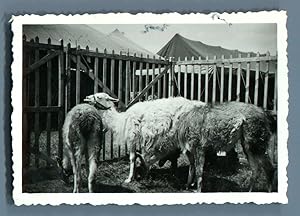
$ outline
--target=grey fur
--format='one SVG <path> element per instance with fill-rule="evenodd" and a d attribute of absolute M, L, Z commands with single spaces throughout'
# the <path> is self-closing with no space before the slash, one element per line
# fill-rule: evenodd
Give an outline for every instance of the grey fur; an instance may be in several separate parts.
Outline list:
<path fill-rule="evenodd" d="M 88 174 L 88 186 L 89 192 L 93 192 L 92 185 L 94 179 L 94 175 L 97 167 L 97 161 L 99 152 L 101 148 L 102 130 L 103 129 L 101 116 L 98 111 L 94 106 L 87 104 L 79 104 L 74 107 L 70 110 L 66 116 L 63 127 L 62 131 L 63 131 L 64 155 L 63 164 L 63 169 L 68 169 L 71 165 L 73 170 L 74 182 L 74 187 L 73 192 L 79 192 L 80 183 L 81 175 L 81 166 L 83 154 L 85 157 L 86 172 L 90 174 Z"/>

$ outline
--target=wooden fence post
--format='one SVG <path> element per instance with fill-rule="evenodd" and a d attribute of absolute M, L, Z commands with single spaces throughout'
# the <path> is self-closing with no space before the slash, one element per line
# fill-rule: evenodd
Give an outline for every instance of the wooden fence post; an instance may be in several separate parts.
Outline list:
<path fill-rule="evenodd" d="M 71 65 L 71 58 L 70 54 L 71 44 L 69 43 L 67 44 L 66 53 L 66 77 L 65 94 L 65 115 L 70 110 L 71 104 L 71 75 L 70 71 Z"/>
<path fill-rule="evenodd" d="M 201 101 L 202 85 L 202 83 L 200 82 L 202 82 L 201 78 L 202 80 L 202 75 L 201 70 L 202 66 L 200 63 L 199 67 L 198 80 L 198 101 Z M 199 56 L 199 60 L 201 60 L 201 56 Z"/>
<path fill-rule="evenodd" d="M 178 65 L 178 77 L 177 81 L 178 87 L 177 85 L 178 91 L 178 96 L 181 96 L 181 65 Z M 180 61 L 180 57 L 178 57 L 178 61 Z"/>
<path fill-rule="evenodd" d="M 216 101 L 216 82 L 217 68 L 216 63 L 214 63 L 213 68 L 213 85 L 212 100 L 212 105 L 214 105 Z M 214 56 L 214 60 L 216 61 L 216 56 Z"/>
<path fill-rule="evenodd" d="M 237 97 L 236 100 L 237 101 L 239 102 L 240 100 L 240 89 L 241 73 L 241 62 L 238 62 L 237 77 L 237 82 L 236 97 Z M 239 54 L 238 57 L 241 58 L 241 54 Z"/>
<path fill-rule="evenodd" d="M 224 99 L 224 55 L 222 55 L 221 60 L 222 58 L 221 71 L 221 82 L 220 86 L 221 84 L 220 89 L 220 103 L 223 103 Z"/>
<path fill-rule="evenodd" d="M 143 61 L 139 62 L 139 72 L 140 70 L 139 79 L 139 92 L 141 92 L 143 88 L 143 83 L 142 74 L 143 66 L 143 62 L 141 62 Z M 141 58 L 142 60 L 143 56 L 141 53 Z"/>
<path fill-rule="evenodd" d="M 58 106 L 61 107 L 61 108 L 58 114 L 58 122 L 59 128 L 61 128 L 63 127 L 64 119 L 64 114 L 66 109 L 65 106 L 67 105 L 62 102 L 65 100 L 65 78 L 66 73 L 64 65 L 64 43 L 62 39 L 61 42 L 61 52 L 59 56 L 58 57 L 58 96 L 59 94 L 58 101 Z M 62 159 L 63 157 L 63 145 L 62 130 L 60 129 L 58 131 L 59 136 L 58 151 L 58 157 Z"/>
<path fill-rule="evenodd" d="M 47 106 L 51 106 L 52 105 L 51 101 L 52 95 L 52 61 L 50 60 L 48 61 L 47 62 Z M 46 131 L 47 135 L 46 140 L 46 152 L 49 157 L 51 156 L 51 112 L 47 112 Z M 49 37 L 48 39 L 48 43 L 50 46 L 51 42 L 51 40 Z M 50 50 L 49 51 L 48 49 L 47 54 L 50 54 Z M 47 163 L 47 167 L 48 166 L 51 164 Z"/>
<path fill-rule="evenodd" d="M 98 92 L 98 78 L 99 62 L 99 58 L 97 57 L 95 57 L 94 66 L 94 94 Z M 96 48 L 96 53 L 98 53 L 98 48 Z"/>
<path fill-rule="evenodd" d="M 263 107 L 266 111 L 267 109 L 267 105 L 268 93 L 268 89 L 269 73 L 269 61 L 267 61 L 266 64 L 266 72 L 264 78 L 264 94 Z M 270 55 L 270 54 L 268 51 L 266 55 L 268 58 Z"/>
<path fill-rule="evenodd" d="M 118 71 L 118 96 L 119 100 L 123 101 L 122 100 L 122 86 L 123 88 L 122 83 L 122 78 L 123 80 L 122 76 L 123 78 L 122 73 L 122 61 L 120 58 L 119 62 L 119 63 L 118 67 L 119 65 Z M 122 56 L 122 51 L 120 51 L 120 57 Z"/>
<path fill-rule="evenodd" d="M 161 98 L 162 94 L 161 93 L 161 86 L 162 80 L 159 80 L 158 83 L 158 98 Z M 158 64 L 158 74 L 162 73 L 161 72 L 161 64 Z"/>
<path fill-rule="evenodd" d="M 250 62 L 247 62 L 246 71 L 246 79 L 245 94 L 245 103 L 247 103 L 251 100 L 248 99 L 250 99 L 249 97 L 250 77 Z M 250 58 L 250 53 L 249 54 L 248 52 L 247 57 Z"/>
<path fill-rule="evenodd" d="M 103 66 L 102 70 L 102 74 L 104 87 L 105 86 L 107 86 L 107 58 L 105 57 L 104 56 L 103 60 L 102 64 L 103 62 L 102 68 Z M 106 47 L 104 50 L 104 54 L 106 57 L 107 52 Z M 103 91 L 104 92 L 105 92 L 104 88 Z"/>
<path fill-rule="evenodd" d="M 229 71 L 228 84 L 228 101 L 231 101 L 232 95 L 232 77 L 233 63 L 230 63 L 229 67 Z M 232 55 L 230 55 L 230 59 L 232 59 Z"/>
<path fill-rule="evenodd" d="M 254 104 L 257 105 L 258 105 L 258 97 L 259 81 L 260 66 L 260 62 L 258 61 L 256 62 L 255 73 L 255 83 L 254 98 Z M 261 55 L 258 53 L 255 55 L 258 57 Z"/>
<path fill-rule="evenodd" d="M 187 98 L 187 65 L 184 65 L 185 70 L 184 73 L 184 97 Z M 187 57 L 186 56 L 184 60 L 187 61 Z"/>
<path fill-rule="evenodd" d="M 35 114 L 34 127 L 35 141 L 34 146 L 34 150 L 38 152 L 39 150 L 39 145 L 40 127 L 40 116 L 39 112 L 36 111 Z M 35 102 L 35 107 L 39 107 L 40 105 L 40 72 L 38 67 L 35 71 L 35 96 L 34 100 Z M 39 55 L 39 49 L 37 48 L 35 48 L 34 61 L 35 62 L 39 61 L 40 56 Z M 35 163 L 36 167 L 39 167 L 39 159 L 36 155 L 35 159 Z M 35 39 L 35 43 L 39 44 L 39 39 L 37 36 Z"/>
<path fill-rule="evenodd" d="M 192 64 L 191 79 L 191 87 L 190 92 L 191 98 L 189 99 L 194 100 L 194 80 L 195 70 L 195 66 L 196 65 Z M 191 61 L 194 61 L 194 56 L 192 56 L 191 59 Z"/>
<path fill-rule="evenodd" d="M 205 80 L 205 103 L 208 103 L 208 90 L 209 76 L 209 65 L 204 66 L 206 67 Z M 206 56 L 206 60 L 208 60 L 208 56 Z"/>
<path fill-rule="evenodd" d="M 146 62 L 146 80 L 145 85 L 146 87 L 149 83 L 149 64 L 150 63 Z M 145 95 L 145 99 L 148 100 L 148 90 Z M 149 55 L 147 55 L 147 60 L 149 60 Z"/>
<path fill-rule="evenodd" d="M 79 104 L 80 102 L 81 85 L 80 87 L 81 84 L 81 80 L 80 77 L 81 79 L 80 68 L 81 58 L 80 54 L 77 54 L 76 57 L 76 89 L 75 87 L 76 95 L 76 104 Z M 80 46 L 78 44 L 77 51 L 81 50 L 80 49 Z"/>
<path fill-rule="evenodd" d="M 111 75 L 111 82 L 110 87 L 112 92 L 115 93 L 115 59 L 113 58 L 111 58 L 111 71 L 110 69 L 111 73 L 110 71 Z M 114 50 L 112 50 L 112 55 L 114 55 Z"/>

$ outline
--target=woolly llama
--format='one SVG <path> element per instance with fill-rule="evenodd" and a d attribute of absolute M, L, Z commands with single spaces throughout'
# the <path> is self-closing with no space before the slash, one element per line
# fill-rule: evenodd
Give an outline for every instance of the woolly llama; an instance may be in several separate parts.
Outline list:
<path fill-rule="evenodd" d="M 258 176 L 261 167 L 266 176 L 268 185 L 268 191 L 271 191 L 274 172 L 273 167 L 266 153 L 269 140 L 271 135 L 270 120 L 269 116 L 261 109 L 254 105 L 236 102 L 230 102 L 221 105 L 217 105 L 213 108 L 205 107 L 201 107 L 195 108 L 181 117 L 178 133 L 178 137 L 181 147 L 185 151 L 189 151 L 195 159 L 191 166 L 191 173 L 188 184 L 195 180 L 199 192 L 201 192 L 201 188 L 203 169 L 206 151 L 212 148 L 215 152 L 222 151 L 228 151 L 234 148 L 236 143 L 240 142 L 251 168 L 252 172 L 249 191 L 251 192 Z"/>
<path fill-rule="evenodd" d="M 158 99 L 149 101 L 139 102 L 135 104 L 126 111 L 120 113 L 116 111 L 114 103 L 118 101 L 105 93 L 97 93 L 86 97 L 85 101 L 95 105 L 105 107 L 105 110 L 101 111 L 101 115 L 104 126 L 112 130 L 116 135 L 118 142 L 123 145 L 127 144 L 129 148 L 130 170 L 129 175 L 125 182 L 129 182 L 132 181 L 135 175 L 135 161 L 136 157 L 140 157 L 144 166 L 147 169 L 156 162 L 163 158 L 170 153 L 177 150 L 179 146 L 178 140 L 176 138 L 176 132 L 179 119 L 182 114 L 193 109 L 195 107 L 205 105 L 201 102 L 191 101 L 182 97 Z M 137 153 L 136 149 L 139 143 L 141 144 L 142 150 L 141 154 Z"/>
<path fill-rule="evenodd" d="M 85 160 L 86 172 L 88 176 L 88 188 L 89 192 L 93 192 L 93 185 L 94 177 L 97 167 L 97 163 L 98 155 L 101 149 L 102 131 L 103 130 L 101 117 L 98 110 L 94 106 L 87 104 L 79 104 L 74 107 L 70 110 L 66 116 L 63 127 L 64 156 L 62 165 L 65 170 L 67 170 L 72 166 L 73 173 L 74 179 L 74 186 L 73 193 L 78 193 L 79 191 L 81 176 L 81 169 L 82 157 L 85 156 Z"/>

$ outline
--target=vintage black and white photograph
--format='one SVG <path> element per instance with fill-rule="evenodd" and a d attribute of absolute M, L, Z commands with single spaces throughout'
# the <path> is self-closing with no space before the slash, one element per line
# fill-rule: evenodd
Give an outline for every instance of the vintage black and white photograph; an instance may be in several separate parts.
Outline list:
<path fill-rule="evenodd" d="M 287 180 L 286 169 L 288 159 L 287 150 L 288 129 L 286 120 L 288 109 L 287 55 L 286 14 L 282 12 L 267 12 L 228 14 L 192 14 L 188 15 L 172 14 L 112 14 L 61 16 L 49 15 L 41 16 L 27 15 L 12 18 L 12 29 L 14 33 L 13 54 L 12 126 L 14 174 L 14 199 L 17 204 L 77 204 L 81 203 L 102 204 L 112 203 L 119 204 L 167 204 L 245 202 L 266 203 L 277 202 L 286 203 Z"/>

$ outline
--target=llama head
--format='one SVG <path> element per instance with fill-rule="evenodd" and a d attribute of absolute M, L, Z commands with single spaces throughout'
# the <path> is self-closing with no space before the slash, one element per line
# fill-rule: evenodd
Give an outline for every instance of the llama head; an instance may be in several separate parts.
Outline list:
<path fill-rule="evenodd" d="M 96 106 L 100 109 L 104 110 L 108 109 L 112 107 L 114 107 L 114 103 L 119 102 L 119 99 L 114 98 L 110 96 L 106 93 L 95 93 L 97 94 L 90 95 L 85 98 L 84 101 Z"/>

